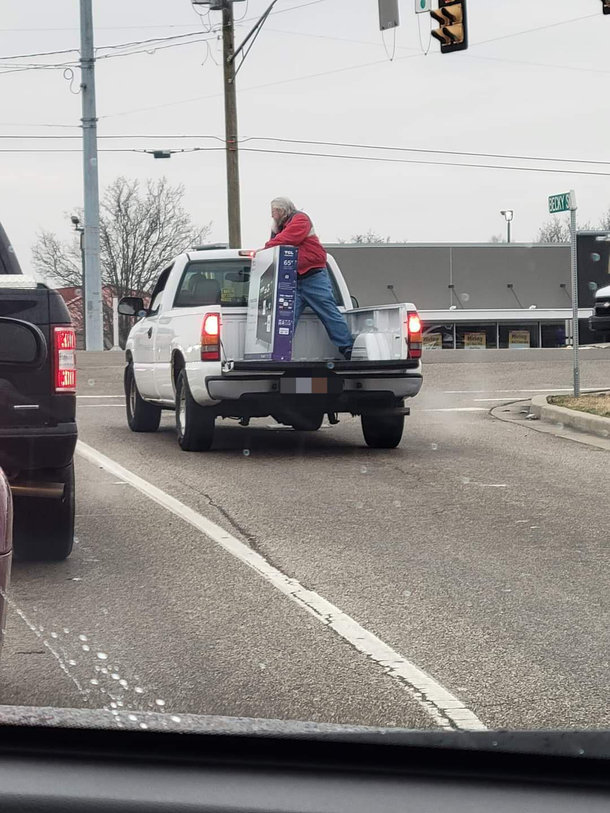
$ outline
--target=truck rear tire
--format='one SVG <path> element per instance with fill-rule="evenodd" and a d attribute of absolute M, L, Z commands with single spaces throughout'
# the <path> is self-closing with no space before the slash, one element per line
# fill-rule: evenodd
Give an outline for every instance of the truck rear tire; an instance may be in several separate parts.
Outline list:
<path fill-rule="evenodd" d="M 48 482 L 60 482 L 64 484 L 64 495 L 62 499 L 18 497 L 14 498 L 14 554 L 17 559 L 33 561 L 62 561 L 69 556 L 73 548 L 75 520 L 75 486 L 74 465 L 73 461 L 68 467 L 52 470 L 48 470 L 45 474 L 44 480 Z"/>
<path fill-rule="evenodd" d="M 395 448 L 400 444 L 404 429 L 404 415 L 361 415 L 361 421 L 364 438 L 368 446 L 372 448 L 385 449 Z"/>
<path fill-rule="evenodd" d="M 201 406 L 193 399 L 190 389 L 186 370 L 182 369 L 179 374 L 176 386 L 176 428 L 179 445 L 183 451 L 195 452 L 200 451 L 207 451 L 212 447 L 215 429 L 215 415 L 210 408 Z"/>
<path fill-rule="evenodd" d="M 160 407 L 149 403 L 143 400 L 138 390 L 132 363 L 129 363 L 125 369 L 124 380 L 124 384 L 126 399 L 126 405 L 127 421 L 130 429 L 134 432 L 155 432 L 158 428 L 160 423 L 162 411 Z"/>

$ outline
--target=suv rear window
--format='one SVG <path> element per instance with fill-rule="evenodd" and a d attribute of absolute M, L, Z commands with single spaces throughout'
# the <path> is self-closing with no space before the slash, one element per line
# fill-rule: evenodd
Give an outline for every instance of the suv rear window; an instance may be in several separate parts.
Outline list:
<path fill-rule="evenodd" d="M 194 307 L 218 304 L 224 307 L 247 307 L 250 273 L 250 261 L 246 259 L 241 260 L 209 260 L 191 262 L 185 269 L 176 296 L 174 307 Z"/>

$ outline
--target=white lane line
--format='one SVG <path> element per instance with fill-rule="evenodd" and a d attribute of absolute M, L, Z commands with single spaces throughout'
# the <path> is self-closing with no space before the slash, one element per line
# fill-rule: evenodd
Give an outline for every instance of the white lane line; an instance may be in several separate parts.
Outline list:
<path fill-rule="evenodd" d="M 120 394 L 116 395 L 76 395 L 77 399 L 108 399 L 125 398 L 125 394 Z"/>
<path fill-rule="evenodd" d="M 573 388 L 557 387 L 549 387 L 551 388 L 537 389 L 506 389 L 484 390 L 461 390 L 443 391 L 443 394 L 475 394 L 498 393 L 543 393 L 566 392 L 571 392 Z M 581 391 L 586 392 L 596 392 L 607 388 L 601 386 L 596 388 L 581 388 Z"/>
<path fill-rule="evenodd" d="M 488 412 L 489 410 L 484 407 L 457 407 L 453 408 L 427 408 L 414 410 L 414 413 L 425 412 Z"/>
<path fill-rule="evenodd" d="M 126 482 L 160 505 L 197 529 L 221 547 L 250 568 L 323 624 L 329 627 L 356 649 L 381 666 L 388 675 L 395 678 L 426 711 L 439 727 L 466 730 L 486 730 L 486 726 L 455 696 L 433 678 L 313 590 L 309 590 L 268 563 L 266 559 L 210 520 L 90 446 L 79 440 L 77 444 L 77 454 Z"/>

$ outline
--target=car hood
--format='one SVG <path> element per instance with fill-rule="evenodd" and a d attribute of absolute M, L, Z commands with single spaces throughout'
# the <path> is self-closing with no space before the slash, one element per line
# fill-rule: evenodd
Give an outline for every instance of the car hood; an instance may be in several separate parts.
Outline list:
<path fill-rule="evenodd" d="M 418 731 L 396 728 L 381 728 L 248 718 L 150 712 L 122 711 L 118 714 L 104 710 L 66 709 L 47 707 L 0 706 L 0 726 L 24 726 L 72 729 L 76 728 L 117 730 L 117 721 L 126 730 L 148 730 L 154 732 L 254 737 L 269 739 L 320 740 L 342 743 L 365 743 L 373 745 L 400 745 L 405 747 L 558 756 L 604 759 L 610 760 L 610 730 L 592 730 L 488 731 L 478 732 L 456 731 Z"/>

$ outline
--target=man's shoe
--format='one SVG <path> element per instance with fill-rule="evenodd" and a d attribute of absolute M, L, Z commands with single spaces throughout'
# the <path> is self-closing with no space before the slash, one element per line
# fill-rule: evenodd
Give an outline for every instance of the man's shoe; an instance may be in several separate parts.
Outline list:
<path fill-rule="evenodd" d="M 350 361 L 352 357 L 352 348 L 348 348 L 347 350 L 342 351 L 345 360 Z"/>

